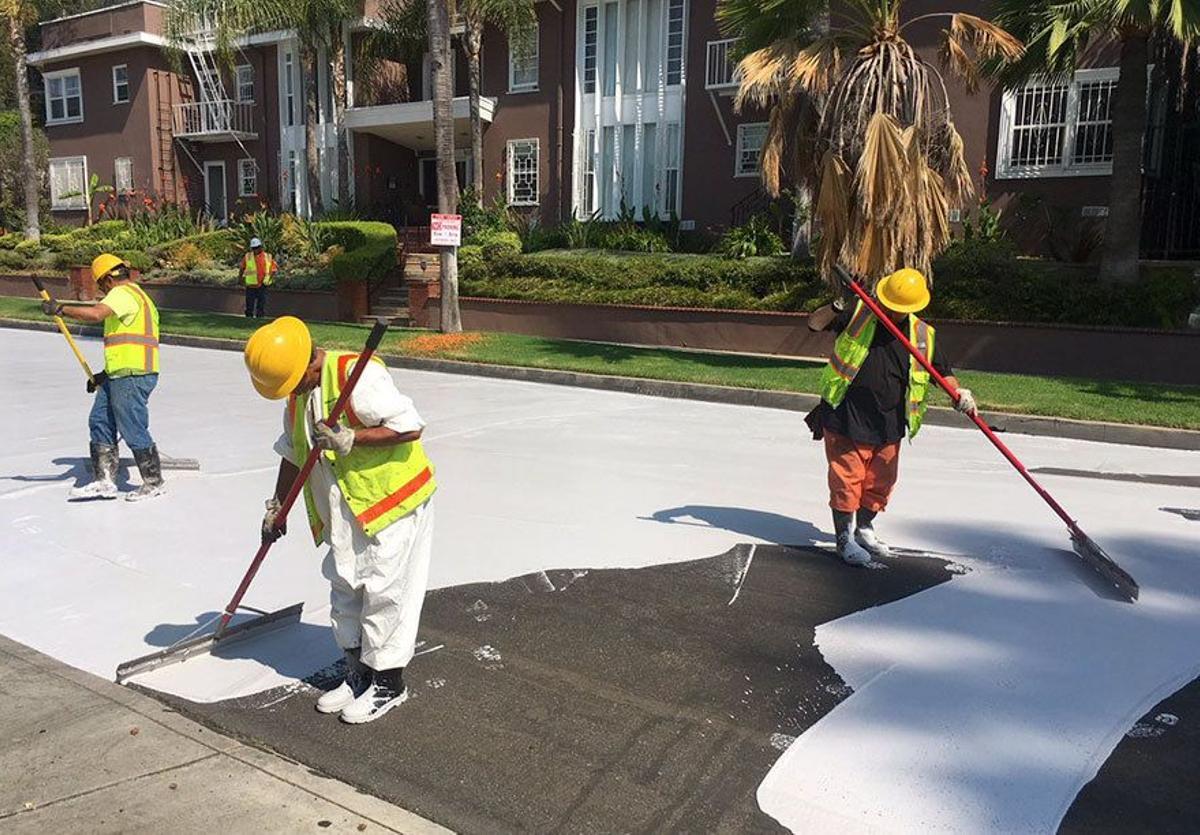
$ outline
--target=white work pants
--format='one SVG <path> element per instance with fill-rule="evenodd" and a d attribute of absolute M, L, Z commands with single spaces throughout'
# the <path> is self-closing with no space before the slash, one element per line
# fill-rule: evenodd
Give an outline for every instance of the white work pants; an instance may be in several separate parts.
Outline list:
<path fill-rule="evenodd" d="M 357 525 L 330 525 L 331 546 L 323 562 L 322 574 L 331 584 L 331 618 L 336 641 L 344 649 L 361 648 L 361 660 L 375 671 L 407 666 L 413 657 L 420 615 L 427 586 L 431 551 L 434 512 L 431 499 L 414 512 L 394 522 L 374 537 L 367 537 Z M 339 504 L 348 513 L 343 500 Z"/>

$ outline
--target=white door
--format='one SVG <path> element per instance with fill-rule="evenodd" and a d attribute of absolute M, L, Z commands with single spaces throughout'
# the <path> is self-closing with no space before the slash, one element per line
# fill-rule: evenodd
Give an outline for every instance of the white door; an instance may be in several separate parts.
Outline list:
<path fill-rule="evenodd" d="M 223 221 L 227 220 L 227 198 L 224 162 L 215 162 L 209 161 L 204 163 L 205 202 L 208 213 L 214 220 Z"/>

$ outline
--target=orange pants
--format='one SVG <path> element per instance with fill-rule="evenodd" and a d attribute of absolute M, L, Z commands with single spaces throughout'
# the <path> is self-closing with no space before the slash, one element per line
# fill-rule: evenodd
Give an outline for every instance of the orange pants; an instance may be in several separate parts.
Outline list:
<path fill-rule="evenodd" d="M 828 476 L 831 508 L 838 511 L 854 512 L 861 508 L 876 512 L 883 511 L 897 479 L 900 447 L 900 442 L 878 447 L 857 443 L 849 438 L 825 429 L 824 434 L 825 449 L 829 465 Z"/>

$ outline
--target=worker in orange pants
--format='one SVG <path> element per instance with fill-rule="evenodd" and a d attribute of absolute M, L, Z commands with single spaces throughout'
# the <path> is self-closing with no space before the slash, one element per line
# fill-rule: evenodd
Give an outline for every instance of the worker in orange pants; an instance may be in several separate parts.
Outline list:
<path fill-rule="evenodd" d="M 814 329 L 835 329 L 839 334 L 821 382 L 822 402 L 805 418 L 816 440 L 824 440 L 828 466 L 828 481 L 839 556 L 850 565 L 866 565 L 874 557 L 889 557 L 889 547 L 876 535 L 874 518 L 885 509 L 897 479 L 901 439 L 915 437 L 923 422 L 931 377 L 886 327 L 880 327 L 870 309 L 860 303 L 839 313 L 830 306 L 814 312 L 809 325 Z M 935 352 L 935 329 L 915 315 L 931 301 L 926 278 L 916 270 L 902 269 L 880 280 L 874 292 L 894 322 L 928 360 L 961 393 L 957 408 L 964 413 L 975 413 L 976 403 L 970 390 L 960 387 L 949 366 Z"/>

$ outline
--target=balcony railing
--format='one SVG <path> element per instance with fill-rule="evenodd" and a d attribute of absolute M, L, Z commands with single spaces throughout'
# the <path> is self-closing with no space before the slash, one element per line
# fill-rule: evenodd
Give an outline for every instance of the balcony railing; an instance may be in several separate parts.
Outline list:
<path fill-rule="evenodd" d="M 706 65 L 706 79 L 705 88 L 711 90 L 723 90 L 735 88 L 738 84 L 739 79 L 736 67 L 736 63 L 732 58 L 731 51 L 737 39 L 726 39 L 707 42 Z"/>
<path fill-rule="evenodd" d="M 236 139 L 256 139 L 253 118 L 254 103 L 223 99 L 179 104 L 174 105 L 174 132 L 177 137 L 206 141 L 230 141 Z"/>

